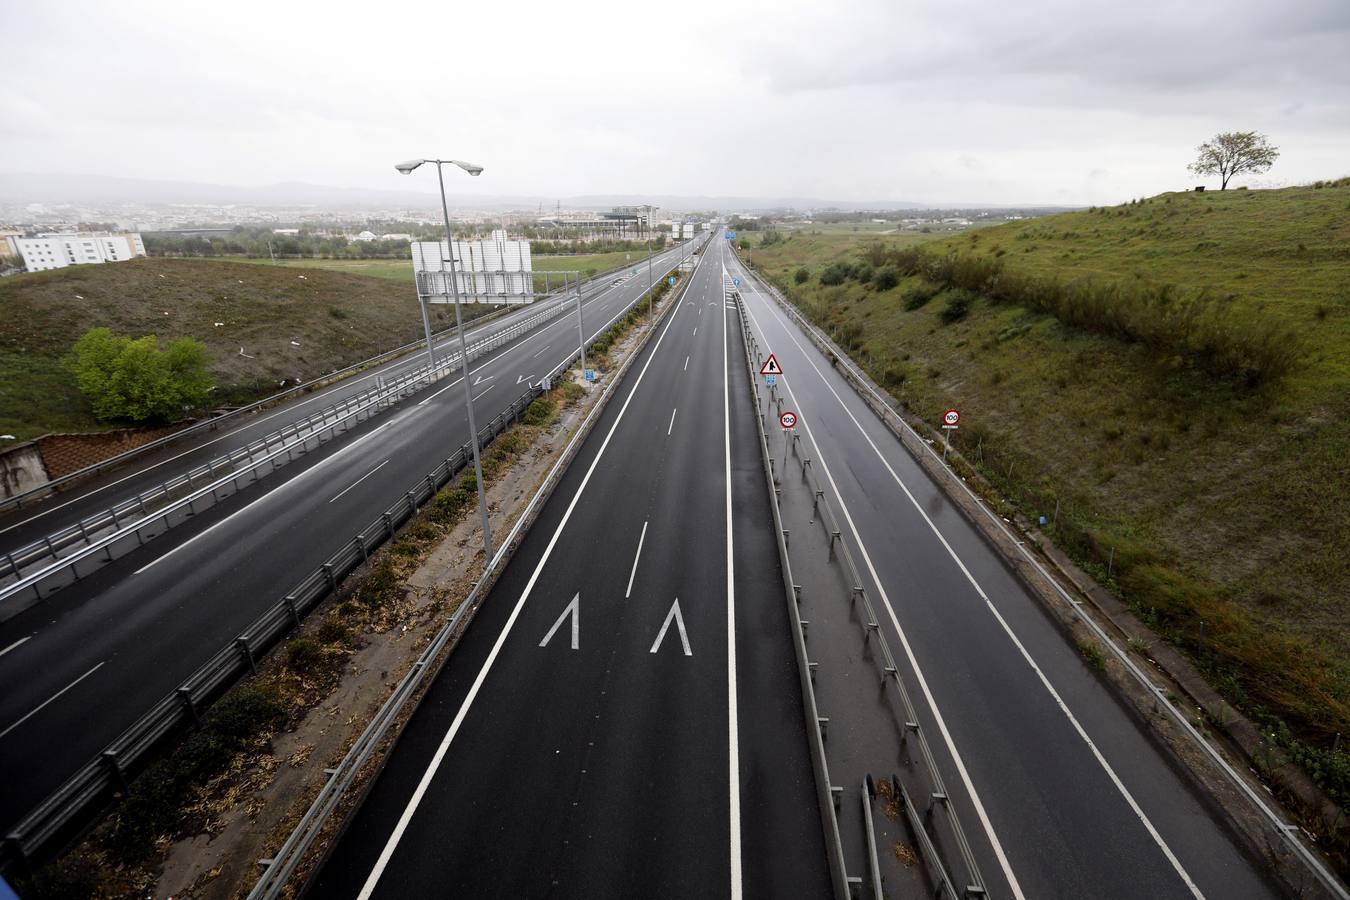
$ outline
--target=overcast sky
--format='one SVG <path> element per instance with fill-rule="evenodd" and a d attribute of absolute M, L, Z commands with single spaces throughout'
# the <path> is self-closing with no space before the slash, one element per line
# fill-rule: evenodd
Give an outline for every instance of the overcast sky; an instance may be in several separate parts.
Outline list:
<path fill-rule="evenodd" d="M 1269 175 L 1245 183 L 1263 186 L 1350 175 L 1350 0 L 860 0 L 672 2 L 598 0 L 410 3 L 65 3 L 5 3 L 0 19 L 6 85 L 0 92 L 0 170 L 147 177 L 248 185 L 293 181 L 356 187 L 413 189 L 391 166 L 403 158 L 438 154 L 469 159 L 487 167 L 481 179 L 460 178 L 455 192 L 548 198 L 599 193 L 818 197 L 854 201 L 1107 203 L 1199 183 L 1184 171 L 1196 145 L 1221 129 L 1268 132 L 1284 154 Z"/>

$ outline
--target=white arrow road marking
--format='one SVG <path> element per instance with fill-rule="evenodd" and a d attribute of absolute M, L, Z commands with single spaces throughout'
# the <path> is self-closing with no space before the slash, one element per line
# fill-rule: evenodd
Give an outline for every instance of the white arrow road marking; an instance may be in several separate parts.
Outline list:
<path fill-rule="evenodd" d="M 495 375 L 484 376 L 478 375 L 472 384 L 472 386 L 477 386 L 487 380 L 495 379 Z"/>
<path fill-rule="evenodd" d="M 522 375 L 518 377 L 516 384 L 519 385 L 528 378 L 532 378 L 532 375 Z"/>
<path fill-rule="evenodd" d="M 655 654 L 658 650 L 666 634 L 673 619 L 677 626 L 685 656 L 693 656 L 689 643 L 686 630 L 679 607 L 678 598 L 676 598 L 649 652 Z"/>
<path fill-rule="evenodd" d="M 571 649 L 575 650 L 579 649 L 579 591 L 567 606 L 540 643 L 539 647 L 545 647 L 566 618 L 571 617 Z"/>

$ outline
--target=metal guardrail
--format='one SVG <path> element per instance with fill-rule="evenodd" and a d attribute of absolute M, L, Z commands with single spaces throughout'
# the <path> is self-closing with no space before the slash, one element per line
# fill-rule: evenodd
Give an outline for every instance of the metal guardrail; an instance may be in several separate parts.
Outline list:
<path fill-rule="evenodd" d="M 1262 822 L 1268 853 L 1277 867 L 1292 860 L 1315 885 L 1337 900 L 1350 900 L 1350 891 L 1311 848 L 1298 837 L 1303 830 L 1280 814 L 1197 729 L 1187 716 L 1169 699 L 1167 690 L 1156 684 L 1092 616 L 1084 614 L 1084 601 L 1072 596 L 1061 583 L 1014 534 L 999 514 L 988 506 L 963 480 L 956 476 L 924 437 L 877 392 L 849 356 L 837 347 L 771 284 L 750 273 L 766 290 L 771 299 L 784 310 L 821 351 L 834 358 L 849 384 L 912 454 L 926 453 L 939 463 L 950 488 L 965 493 L 999 531 L 1017 547 L 1017 552 L 1053 589 L 1142 689 L 1152 696 L 1154 709 L 1165 713 L 1207 760 L 1252 808 Z M 1295 888 L 1305 892 L 1310 885 L 1294 883 Z M 1285 870 L 1284 877 L 1293 881 L 1293 874 Z"/>
<path fill-rule="evenodd" d="M 799 445 L 800 437 L 794 429 L 790 443 L 791 451 L 799 460 L 803 480 L 807 481 L 812 492 L 815 516 L 828 536 L 833 560 L 841 561 L 850 586 L 850 602 L 860 603 L 866 616 L 864 627 L 868 639 L 875 637 L 883 662 L 882 685 L 890 685 L 905 714 L 901 736 L 901 748 L 906 751 L 911 740 L 917 744 L 931 798 L 926 817 L 930 823 L 940 821 L 934 811 L 939 811 L 966 869 L 967 896 L 987 896 L 987 891 L 977 863 L 912 701 L 901 677 L 887 638 L 881 629 L 870 598 L 847 541 L 843 539 L 838 519 L 817 478 L 809 457 L 802 455 Z M 742 316 L 742 328 L 746 334 L 748 359 L 753 359 L 752 367 L 756 367 L 766 358 Z M 775 386 L 767 389 L 768 403 L 775 407 L 774 416 L 783 413 L 783 400 Z M 754 386 L 757 417 L 763 430 L 768 414 L 761 409 L 759 385 L 755 379 Z M 944 868 L 940 857 L 930 861 L 937 870 Z M 773 457 L 769 457 L 769 466 L 773 469 Z"/>
<path fill-rule="evenodd" d="M 520 538 L 557 485 L 627 371 L 640 354 L 639 347 L 617 372 L 547 475 L 481 575 L 449 621 L 440 629 L 334 770 L 274 858 L 261 861 L 266 868 L 248 895 L 248 900 L 274 900 L 279 897 L 356 778 L 395 725 L 407 704 L 415 697 L 424 681 L 438 672 L 437 660 L 462 628 L 466 613 L 476 608 L 480 599 L 493 582 L 492 576 L 512 554 Z M 549 382 L 579 358 L 577 353 L 546 375 L 544 381 Z M 647 335 L 656 333 L 658 321 L 678 306 L 682 295 L 669 302 Z M 633 304 L 620 312 L 598 335 L 642 301 L 642 293 Z"/>
<path fill-rule="evenodd" d="M 846 900 L 849 895 L 847 868 L 835 805 L 835 791 L 830 780 L 828 764 L 825 754 L 822 721 L 814 690 L 814 665 L 809 660 L 806 645 L 805 627 L 800 615 L 800 591 L 793 579 L 786 540 L 763 420 L 757 409 L 756 422 L 762 466 L 767 484 L 791 630 L 799 677 L 817 791 L 817 800 L 827 843 L 827 858 L 835 900 Z M 750 381 L 758 408 L 757 375 L 751 364 L 751 345 L 739 294 L 735 296 Z M 724 282 L 724 302 L 728 294 Z"/>
<path fill-rule="evenodd" d="M 392 361 L 400 356 L 425 348 L 425 339 L 419 339 L 291 387 L 250 404 L 210 418 L 54 479 L 24 492 L 0 499 L 0 512 L 10 509 L 21 509 L 28 502 L 45 497 L 74 481 L 114 468 L 138 455 L 170 444 L 199 432 L 218 430 L 222 424 L 303 394 L 316 387 L 341 380 L 357 372 Z M 464 326 L 477 328 L 496 317 L 507 315 L 514 308 L 506 307 L 501 310 L 473 319 Z M 630 267 L 628 263 L 597 275 L 587 283 L 587 289 L 604 286 L 596 284 Z M 437 343 L 457 333 L 454 327 L 433 334 L 433 342 Z"/>
<path fill-rule="evenodd" d="M 304 616 L 338 588 L 339 583 L 408 520 L 467 464 L 473 449 L 466 443 L 339 549 L 336 553 L 297 583 L 242 632 L 142 716 L 7 832 L 0 850 L 0 868 L 30 860 L 56 838 L 68 834 L 78 822 L 107 801 L 114 791 L 127 792 L 130 772 L 164 739 L 187 725 L 199 724 L 202 710 L 242 676 L 256 671 L 256 659 L 300 624 Z M 551 382 L 578 359 L 579 352 L 571 354 L 479 431 L 480 445 L 486 445 L 519 417 L 544 390 L 537 385 Z M 645 289 L 595 334 L 600 335 L 644 299 Z M 490 573 L 527 518 L 523 515 L 488 569 Z M 409 675 L 423 671 L 419 663 Z M 461 611 L 474 605 L 466 600 Z M 621 379 L 616 377 L 608 390 Z"/>
<path fill-rule="evenodd" d="M 115 559 L 119 545 L 131 551 L 199 512 L 198 505 L 208 506 L 239 489 L 239 479 L 250 474 L 256 483 L 264 466 L 269 473 L 293 458 L 293 454 L 307 451 L 311 440 L 319 447 L 324 435 L 337 433 L 391 406 L 454 370 L 460 355 L 442 357 L 433 367 L 423 366 L 402 375 L 380 390 L 362 392 L 331 411 L 321 411 L 304 420 L 305 432 L 300 434 L 300 422 L 288 427 L 292 436 L 287 440 L 284 429 L 232 453 L 121 504 L 123 519 L 119 519 L 117 506 L 91 518 L 19 551 L 20 559 L 6 553 L 6 562 L 18 579 L 0 588 L 0 604 L 19 596 L 34 602 L 42 598 L 43 585 L 67 572 L 73 581 L 83 576 L 77 566 L 86 561 L 89 569 Z M 502 346 L 569 310 L 567 302 L 547 307 L 475 343 L 467 349 L 470 362 Z M 229 474 L 192 491 L 193 479 L 203 473 L 215 479 L 217 465 Z M 15 601 L 0 609 L 0 621 L 13 616 L 32 604 Z M 23 564 L 44 559 L 54 560 L 48 565 L 27 575 L 18 574 Z M 85 545 L 63 558 L 59 551 L 82 541 Z M 185 488 L 191 492 L 174 501 L 172 494 Z M 183 514 L 176 523 L 172 517 L 174 513 Z M 280 447 L 272 448 L 272 440 L 280 441 Z"/>

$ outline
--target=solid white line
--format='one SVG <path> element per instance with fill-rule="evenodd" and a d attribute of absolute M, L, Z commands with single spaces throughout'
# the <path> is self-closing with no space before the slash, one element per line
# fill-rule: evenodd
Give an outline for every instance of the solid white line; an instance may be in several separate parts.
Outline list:
<path fill-rule="evenodd" d="M 356 481 L 328 501 L 330 503 L 334 502 L 346 494 L 387 464 L 390 460 L 386 459 Z"/>
<path fill-rule="evenodd" d="M 728 730 L 730 866 L 731 872 L 730 896 L 735 900 L 742 896 L 741 830 L 740 811 L 737 680 L 736 675 L 734 561 L 729 390 L 729 337 L 727 318 L 723 316 L 724 430 L 726 549 Z"/>
<path fill-rule="evenodd" d="M 14 642 L 0 651 L 0 657 L 4 656 L 7 653 L 28 641 L 32 639 L 32 635 L 29 635 Z"/>
<path fill-rule="evenodd" d="M 645 534 L 649 523 L 645 520 L 643 526 L 641 533 L 625 594 L 626 599 L 630 597 L 633 584 L 640 557 L 645 539 Z"/>
<path fill-rule="evenodd" d="M 477 395 L 471 398 L 473 399 L 470 401 L 476 403 L 478 399 L 479 399 L 494 387 L 495 385 L 489 387 L 485 389 Z"/>
<path fill-rule="evenodd" d="M 799 415 L 799 420 L 814 448 L 814 456 L 821 466 L 862 555 L 867 569 L 878 591 L 910 665 L 941 735 L 1007 881 L 1017 900 L 1026 900 L 972 780 L 915 656 L 907 636 L 896 615 L 884 585 L 876 571 L 866 547 L 837 486 L 810 428 L 809 417 L 798 401 L 785 376 L 779 376 L 780 382 L 785 387 Z M 747 304 L 746 309 L 762 337 L 767 341 L 766 333 Z"/>
<path fill-rule="evenodd" d="M 3 738 L 30 718 L 103 666 L 105 662 L 100 662 L 92 668 L 69 684 L 0 733 L 0 739 Z"/>
<path fill-rule="evenodd" d="M 672 415 L 668 426 L 668 430 L 667 435 L 670 436 L 673 428 L 673 423 L 675 419 L 677 411 L 677 407 L 672 410 Z"/>
<path fill-rule="evenodd" d="M 862 435 L 893 479 L 920 515 L 990 611 L 1092 754 L 1177 873 L 1195 897 L 1202 897 L 1200 890 L 1161 836 L 1073 713 L 983 589 L 920 504 L 889 463 L 855 416 L 793 335 L 785 328 L 789 336 L 802 352 L 808 362 Z M 819 446 L 815 449 L 819 458 Z"/>
<path fill-rule="evenodd" d="M 358 900 L 367 900 L 373 892 L 465 718 L 541 574 L 572 514 L 624 416 L 663 340 L 678 315 L 676 308 L 662 330 L 653 349 L 573 497 L 514 608 L 510 614 L 444 737 L 373 867 L 358 896 Z"/>

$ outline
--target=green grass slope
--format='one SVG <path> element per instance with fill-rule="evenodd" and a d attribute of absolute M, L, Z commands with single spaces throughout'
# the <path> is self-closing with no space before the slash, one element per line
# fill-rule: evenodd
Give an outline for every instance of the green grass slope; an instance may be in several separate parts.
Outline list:
<path fill-rule="evenodd" d="M 884 386 L 931 422 L 949 405 L 963 410 L 957 443 L 999 489 L 1031 515 L 1060 513 L 1052 536 L 1171 642 L 1187 650 L 1231 701 L 1268 723 L 1342 803 L 1350 802 L 1350 753 L 1331 754 L 1334 735 L 1350 730 L 1350 179 L 1320 187 L 1163 195 L 1123 206 L 1064 214 L 981 229 L 912 248 L 888 237 L 793 235 L 783 244 L 754 250 L 754 262 Z M 820 274 L 840 261 L 851 271 L 842 285 L 821 285 Z M 901 275 L 895 288 L 877 289 L 876 263 Z M 798 285 L 794 273 L 804 265 L 811 278 Z M 1283 361 L 1262 370 L 1263 353 Z"/>
<path fill-rule="evenodd" d="M 141 259 L 115 264 L 79 266 L 0 280 L 0 432 L 25 440 L 49 431 L 82 431 L 114 426 L 95 421 L 61 360 L 77 339 L 90 327 L 103 326 L 132 337 L 153 333 L 166 340 L 186 336 L 205 342 L 211 357 L 218 403 L 239 402 L 274 393 L 282 380 L 307 380 L 415 339 L 422 333 L 413 287 L 379 278 L 321 270 L 185 259 Z M 454 319 L 448 308 L 435 311 L 442 327 Z M 469 307 L 474 312 L 488 312 L 488 307 Z"/>

